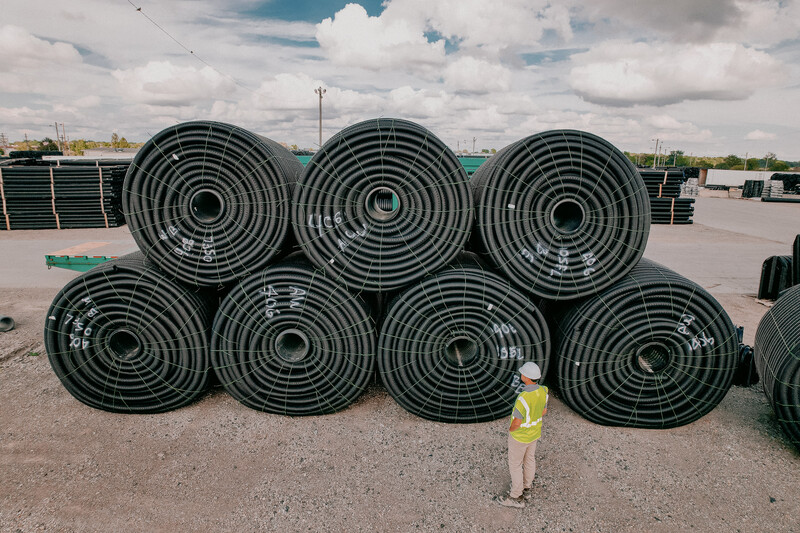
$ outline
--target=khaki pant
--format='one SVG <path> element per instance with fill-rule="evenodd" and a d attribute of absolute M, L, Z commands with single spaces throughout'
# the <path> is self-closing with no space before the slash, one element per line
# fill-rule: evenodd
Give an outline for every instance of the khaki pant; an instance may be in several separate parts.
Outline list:
<path fill-rule="evenodd" d="M 531 488 L 534 478 L 536 466 L 535 453 L 538 439 L 530 443 L 523 443 L 516 441 L 509 431 L 508 444 L 508 460 L 511 477 L 511 488 L 509 496 L 512 498 L 517 498 L 521 496 L 524 488 Z"/>

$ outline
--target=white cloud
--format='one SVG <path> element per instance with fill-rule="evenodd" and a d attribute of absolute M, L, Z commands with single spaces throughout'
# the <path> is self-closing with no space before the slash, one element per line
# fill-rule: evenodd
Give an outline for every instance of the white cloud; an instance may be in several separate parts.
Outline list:
<path fill-rule="evenodd" d="M 736 0 L 736 6 L 742 15 L 734 23 L 720 28 L 714 35 L 717 40 L 728 40 L 744 42 L 760 47 L 765 47 L 796 38 L 800 35 L 800 3 L 796 0 L 785 1 L 781 0 Z"/>
<path fill-rule="evenodd" d="M 588 20 L 598 29 L 609 34 L 650 34 L 676 42 L 734 42 L 761 47 L 796 38 L 800 33 L 800 25 L 796 24 L 800 16 L 800 4 L 795 0 L 673 0 L 669 2 L 617 0 L 594 0 L 590 3 L 573 0 L 573 11 L 579 20 Z"/>
<path fill-rule="evenodd" d="M 235 85 L 233 81 L 223 76 L 208 66 L 198 69 L 192 66 L 178 66 L 168 61 L 150 61 L 145 66 L 113 71 L 112 75 L 119 83 L 124 94 L 133 101 L 153 105 L 191 105 L 197 102 L 226 96 L 233 92 Z"/>
<path fill-rule="evenodd" d="M 488 3 L 484 0 L 389 0 L 381 17 L 408 20 L 437 32 L 464 47 L 479 47 L 496 50 L 512 46 L 516 47 L 538 44 L 546 31 L 551 30 L 567 41 L 572 37 L 569 9 L 546 0 L 507 0 L 499 4 Z"/>
<path fill-rule="evenodd" d="M 734 43 L 688 44 L 607 41 L 596 46 L 588 52 L 572 56 L 572 68 L 569 75 L 569 83 L 576 93 L 587 101 L 610 106 L 625 106 L 637 104 L 666 105 L 687 100 L 737 100 L 746 99 L 761 87 L 773 85 L 782 78 L 781 63 L 766 53 Z"/>
<path fill-rule="evenodd" d="M 660 114 L 662 115 L 652 115 L 647 117 L 645 121 L 648 125 L 661 130 L 680 130 L 686 126 L 671 115 Z"/>
<path fill-rule="evenodd" d="M 676 40 L 707 41 L 719 28 L 738 24 L 743 15 L 736 0 L 672 0 L 668 2 L 653 1 L 607 0 L 594 0 L 590 2 L 575 2 L 583 15 L 594 23 L 607 25 L 618 31 L 620 26 L 631 28 L 646 28 L 650 34 L 653 30 L 659 34 L 675 35 Z"/>
<path fill-rule="evenodd" d="M 445 38 L 457 45 L 460 50 L 477 51 L 498 61 L 502 51 L 508 48 L 530 47 L 539 44 L 546 32 L 552 31 L 566 41 L 573 37 L 568 8 L 543 0 L 510 0 L 497 7 L 488 4 L 483 0 L 388 0 L 380 16 L 369 16 L 364 8 L 357 4 L 348 4 L 332 18 L 327 18 L 317 25 L 316 37 L 323 51 L 336 64 L 376 70 L 399 68 L 411 72 L 427 72 L 446 63 Z"/>
<path fill-rule="evenodd" d="M 334 64 L 353 66 L 376 70 L 381 69 L 406 68 L 413 71 L 443 64 L 445 53 L 443 39 L 430 44 L 424 34 L 424 28 L 412 20 L 388 17 L 370 17 L 362 6 L 355 4 L 348 4 L 332 18 L 327 18 L 317 25 L 316 39 Z"/>
<path fill-rule="evenodd" d="M 745 137 L 746 140 L 771 140 L 777 138 L 776 134 L 772 133 L 765 132 L 757 129 L 748 133 Z"/>
<path fill-rule="evenodd" d="M 443 90 L 436 91 L 434 90 L 416 90 L 409 86 L 405 86 L 393 90 L 389 93 L 387 106 L 399 116 L 411 119 L 427 118 L 443 116 L 449 116 L 451 111 L 449 107 L 452 101 L 452 97 Z"/>
<path fill-rule="evenodd" d="M 2 50 L 3 59 L 0 63 L 0 72 L 8 72 L 23 69 L 36 69 L 48 66 L 63 68 L 71 64 L 81 63 L 81 56 L 73 45 L 62 42 L 51 43 L 33 35 L 26 29 L 11 25 L 0 26 L 0 50 Z"/>
<path fill-rule="evenodd" d="M 253 96 L 254 107 L 259 110 L 270 111 L 291 112 L 294 117 L 299 113 L 311 117 L 317 116 L 318 111 L 316 106 L 310 104 L 319 98 L 312 92 L 322 86 L 326 91 L 323 97 L 323 105 L 327 116 L 350 112 L 354 110 L 361 110 L 366 111 L 379 109 L 382 99 L 377 95 L 360 93 L 354 90 L 344 89 L 331 85 L 302 73 L 297 74 L 281 73 L 270 79 L 263 81 L 259 88 Z"/>
<path fill-rule="evenodd" d="M 445 85 L 450 89 L 470 93 L 485 94 L 508 91 L 511 84 L 512 74 L 510 70 L 498 63 L 476 58 L 471 56 L 463 56 L 449 63 L 443 73 Z"/>
<path fill-rule="evenodd" d="M 99 96 L 95 95 L 88 95 L 83 97 L 77 98 L 73 103 L 76 107 L 81 108 L 92 108 L 100 106 L 102 102 L 102 100 Z"/>

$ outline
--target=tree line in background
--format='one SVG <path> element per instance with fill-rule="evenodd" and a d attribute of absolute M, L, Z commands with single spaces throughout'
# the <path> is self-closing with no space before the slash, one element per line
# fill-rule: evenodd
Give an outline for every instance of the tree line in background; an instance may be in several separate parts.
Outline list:
<path fill-rule="evenodd" d="M 800 162 L 796 162 L 781 160 L 773 153 L 769 152 L 762 157 L 744 159 L 734 154 L 723 157 L 691 156 L 686 156 L 683 151 L 676 150 L 666 154 L 659 154 L 656 166 L 665 167 L 693 167 L 738 170 L 753 170 L 786 171 L 800 166 Z M 117 149 L 130 148 L 140 148 L 144 143 L 127 141 L 125 137 L 121 137 L 116 133 L 112 133 L 110 141 L 96 141 L 80 139 L 68 141 L 69 155 L 84 155 L 84 151 L 88 149 L 107 148 Z M 56 151 L 60 150 L 58 142 L 48 137 L 38 140 L 29 140 L 13 142 L 5 149 L 0 146 L 0 155 L 5 155 L 11 151 Z M 643 167 L 652 167 L 657 155 L 652 153 L 632 153 L 627 151 L 623 153 L 636 165 Z M 496 154 L 496 149 L 481 149 L 480 155 Z M 298 147 L 294 145 L 285 145 L 290 149 L 297 151 Z M 466 150 L 460 150 L 458 154 L 469 155 Z"/>
<path fill-rule="evenodd" d="M 759 158 L 749 156 L 746 160 L 734 154 L 723 157 L 710 157 L 686 156 L 683 151 L 673 151 L 668 154 L 660 154 L 656 167 L 694 167 L 733 170 L 750 170 L 757 171 L 761 170 L 776 171 L 784 171 L 800 166 L 800 162 L 796 162 L 781 160 L 774 153 L 770 152 Z M 655 160 L 656 154 L 623 152 L 636 165 L 644 167 L 652 167 Z"/>
<path fill-rule="evenodd" d="M 131 148 L 140 148 L 145 143 L 139 142 L 128 142 L 125 137 L 120 137 L 117 133 L 113 133 L 110 141 L 97 141 L 81 139 L 68 141 L 68 150 L 64 150 L 62 146 L 60 147 L 58 142 L 48 137 L 38 140 L 36 139 L 12 142 L 8 147 L 0 147 L 0 155 L 8 155 L 9 152 L 18 151 L 60 151 L 70 155 L 84 155 L 84 151 L 89 149 L 106 148 L 118 149 Z"/>

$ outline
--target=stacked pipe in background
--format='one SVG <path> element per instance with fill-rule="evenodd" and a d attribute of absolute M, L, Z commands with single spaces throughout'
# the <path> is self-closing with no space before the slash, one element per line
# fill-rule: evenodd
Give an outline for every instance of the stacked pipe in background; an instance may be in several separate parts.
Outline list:
<path fill-rule="evenodd" d="M 0 201 L 3 209 L 0 215 L 0 230 L 90 228 L 117 227 L 125 222 L 120 202 L 126 166 L 95 167 L 85 166 L 59 167 L 37 165 L 33 166 L 0 166 Z"/>
<path fill-rule="evenodd" d="M 800 284 L 800 235 L 797 235 L 794 241 L 792 249 L 792 255 L 778 256 L 772 256 L 767 258 L 762 265 L 762 267 L 757 297 L 760 299 L 772 300 L 776 300 L 782 292 L 795 285 Z"/>
<path fill-rule="evenodd" d="M 639 169 L 639 173 L 646 184 L 651 207 L 652 216 L 651 220 L 653 224 L 691 224 L 694 210 L 694 198 L 680 198 L 682 187 L 686 179 L 683 170 L 675 168 L 666 170 L 646 169 Z"/>
<path fill-rule="evenodd" d="M 742 190 L 742 198 L 756 198 L 761 197 L 764 187 L 765 182 L 762 180 L 745 180 Z"/>

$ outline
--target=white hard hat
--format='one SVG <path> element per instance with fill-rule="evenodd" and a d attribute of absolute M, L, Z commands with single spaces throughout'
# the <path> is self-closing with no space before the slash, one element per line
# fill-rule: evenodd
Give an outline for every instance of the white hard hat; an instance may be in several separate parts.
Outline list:
<path fill-rule="evenodd" d="M 538 380 L 541 376 L 541 371 L 539 367 L 536 363 L 530 362 L 526 362 L 519 370 L 522 375 L 532 380 Z"/>

